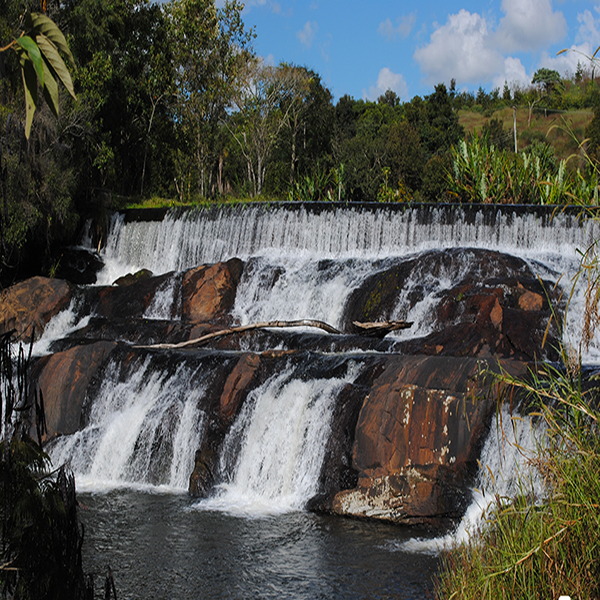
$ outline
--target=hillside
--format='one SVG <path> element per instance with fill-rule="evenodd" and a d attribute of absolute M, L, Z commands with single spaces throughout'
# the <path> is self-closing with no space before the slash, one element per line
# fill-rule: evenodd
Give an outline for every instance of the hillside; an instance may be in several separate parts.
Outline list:
<path fill-rule="evenodd" d="M 517 114 L 518 149 L 522 150 L 535 140 L 546 141 L 553 146 L 557 157 L 566 159 L 578 151 L 578 143 L 585 139 L 585 130 L 593 117 L 593 109 L 558 111 L 546 115 L 540 110 L 534 110 L 529 124 L 529 111 L 527 107 L 519 107 Z M 493 119 L 500 120 L 511 148 L 514 144 L 512 135 L 513 125 L 513 108 L 505 107 L 488 115 L 478 112 L 463 110 L 459 110 L 459 121 L 466 133 L 480 130 Z M 572 133 L 568 132 L 569 127 Z"/>

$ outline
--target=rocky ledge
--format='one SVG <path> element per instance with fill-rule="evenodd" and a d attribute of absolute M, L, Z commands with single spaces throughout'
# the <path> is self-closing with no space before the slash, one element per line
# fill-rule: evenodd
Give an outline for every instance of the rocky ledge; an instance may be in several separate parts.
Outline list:
<path fill-rule="evenodd" d="M 223 439 L 252 391 L 290 363 L 306 365 L 312 376 L 332 377 L 351 360 L 360 365 L 360 376 L 338 394 L 318 492 L 308 503 L 312 510 L 405 523 L 443 524 L 460 516 L 467 505 L 479 454 L 499 400 L 499 389 L 480 373 L 501 368 L 524 376 L 529 360 L 551 357 L 558 333 L 547 326 L 552 310 L 561 310 L 550 286 L 537 280 L 523 261 L 497 253 L 472 250 L 467 263 L 460 251 L 432 252 L 376 272 L 353 292 L 344 310 L 344 326 L 349 332 L 352 321 L 388 320 L 403 288 L 419 269 L 425 277 L 442 277 L 446 272 L 463 269 L 454 286 L 437 290 L 435 308 L 429 316 L 435 324 L 426 335 L 408 340 L 363 338 L 354 334 L 338 335 L 270 331 L 242 333 L 213 340 L 201 350 L 158 350 L 141 345 L 191 340 L 206 332 L 233 325 L 231 310 L 245 265 L 238 259 L 156 277 L 144 272 L 112 286 L 82 286 L 60 280 L 33 278 L 0 293 L 1 332 L 15 329 L 24 341 L 40 335 L 51 319 L 69 306 L 80 315 L 90 315 L 89 324 L 53 346 L 53 353 L 36 360 L 33 373 L 37 387 L 42 391 L 47 411 L 48 437 L 73 433 L 86 425 L 91 393 L 109 360 L 132 361 L 135 357 L 160 355 L 165 365 L 207 360 L 208 352 L 220 367 L 201 408 L 208 423 L 190 480 L 190 493 L 199 496 L 210 495 L 220 476 L 217 463 Z M 148 315 L 162 298 L 168 298 L 168 319 L 149 319 Z M 421 301 L 426 289 L 416 286 L 409 295 L 409 303 Z M 372 352 L 347 353 L 354 348 Z"/>

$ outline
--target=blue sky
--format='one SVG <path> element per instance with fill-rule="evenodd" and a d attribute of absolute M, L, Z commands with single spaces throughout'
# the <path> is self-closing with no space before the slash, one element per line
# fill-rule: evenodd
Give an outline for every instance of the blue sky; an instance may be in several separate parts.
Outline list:
<path fill-rule="evenodd" d="M 586 61 L 577 51 L 591 55 L 600 44 L 600 1 L 568 0 L 490 0 L 483 2 L 468 0 L 422 0 L 418 2 L 335 0 L 246 0 L 243 15 L 245 25 L 254 27 L 257 35 L 253 48 L 270 64 L 286 62 L 309 67 L 319 73 L 336 100 L 347 93 L 356 98 L 375 99 L 387 89 L 393 89 L 404 101 L 431 93 L 435 84 L 456 79 L 458 89 L 478 90 L 479 85 L 488 91 L 507 82 L 511 88 L 528 85 L 535 71 L 543 66 L 555 69 L 562 74 L 575 72 L 578 60 Z M 558 56 L 556 52 L 569 47 L 569 53 Z"/>

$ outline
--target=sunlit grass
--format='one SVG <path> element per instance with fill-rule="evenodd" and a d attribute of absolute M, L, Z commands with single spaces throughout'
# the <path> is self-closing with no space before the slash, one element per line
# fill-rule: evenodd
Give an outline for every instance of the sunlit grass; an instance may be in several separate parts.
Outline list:
<path fill-rule="evenodd" d="M 231 195 L 227 195 L 212 199 L 197 198 L 189 201 L 183 201 L 176 199 L 153 196 L 149 198 L 113 197 L 112 207 L 118 210 L 137 209 L 159 209 L 181 207 L 206 207 L 222 205 L 231 205 L 252 203 L 259 202 L 277 202 L 285 200 L 285 198 L 262 195 L 251 197 L 240 197 Z"/>
<path fill-rule="evenodd" d="M 593 388 L 583 391 L 579 372 L 571 373 L 545 368 L 533 376 L 533 383 L 509 382 L 523 388 L 538 404 L 539 416 L 547 426 L 547 442 L 539 449 L 534 465 L 543 477 L 548 491 L 548 497 L 537 504 L 528 494 L 513 498 L 498 498 L 488 520 L 468 543 L 446 554 L 438 583 L 437 597 L 441 599 L 507 599 L 511 598 L 545 599 L 569 596 L 573 599 L 600 598 L 600 414 L 597 409 L 597 391 Z"/>
<path fill-rule="evenodd" d="M 593 117 L 593 110 L 589 109 L 567 111 L 546 116 L 534 111 L 529 125 L 529 108 L 517 108 L 517 117 L 518 151 L 524 150 L 533 140 L 546 141 L 554 147 L 557 158 L 566 159 L 578 150 L 577 144 L 571 136 L 552 127 L 564 119 L 579 140 L 583 140 L 585 136 L 585 129 Z M 464 127 L 466 134 L 477 130 L 481 132 L 482 127 L 493 118 L 502 121 L 504 130 L 513 130 L 513 108 L 506 107 L 487 116 L 482 113 L 459 110 L 459 122 Z"/>

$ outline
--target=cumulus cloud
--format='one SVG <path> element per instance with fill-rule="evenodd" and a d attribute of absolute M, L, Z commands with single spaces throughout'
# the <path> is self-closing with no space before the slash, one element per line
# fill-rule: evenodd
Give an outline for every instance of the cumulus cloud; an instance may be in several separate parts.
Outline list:
<path fill-rule="evenodd" d="M 408 96 L 408 88 L 406 82 L 401 74 L 394 74 L 389 68 L 385 67 L 380 70 L 378 77 L 376 86 L 371 86 L 368 92 L 363 89 L 363 97 L 370 100 L 375 100 L 385 93 L 388 89 L 394 91 L 400 98 Z"/>
<path fill-rule="evenodd" d="M 580 26 L 576 40 L 577 43 L 588 43 L 597 48 L 600 44 L 600 5 L 594 7 L 594 11 L 599 15 L 596 18 L 589 9 L 578 15 L 578 19 Z"/>
<path fill-rule="evenodd" d="M 304 26 L 301 30 L 297 32 L 296 36 L 300 41 L 306 48 L 310 48 L 315 38 L 316 34 L 318 30 L 318 26 L 316 22 L 307 21 Z"/>
<path fill-rule="evenodd" d="M 378 28 L 378 33 L 390 41 L 398 37 L 404 38 L 408 37 L 416 21 L 416 13 L 414 12 L 408 15 L 404 15 L 397 20 L 397 25 L 395 28 L 390 18 L 387 18 L 385 21 L 381 22 Z"/>
<path fill-rule="evenodd" d="M 539 51 L 560 40 L 567 34 L 567 24 L 562 12 L 553 10 L 552 0 L 502 0 L 501 8 L 504 14 L 495 30 L 482 15 L 464 10 L 449 16 L 445 24 L 437 25 L 427 44 L 417 49 L 414 55 L 428 83 L 447 82 L 454 77 L 460 85 L 485 81 L 493 81 L 495 86 L 502 88 L 505 80 L 513 87 L 517 85 L 527 85 L 531 80 L 520 60 L 509 55 L 521 51 Z M 580 35 L 594 36 L 600 29 L 600 22 L 596 20 L 590 11 L 585 11 L 580 18 Z"/>
<path fill-rule="evenodd" d="M 566 20 L 562 12 L 553 12 L 551 0 L 503 0 L 502 7 L 505 15 L 501 20 L 497 31 L 495 35 L 497 47 L 506 52 L 537 50 L 548 46 L 563 39 L 567 31 L 567 25 Z"/>
<path fill-rule="evenodd" d="M 521 88 L 525 88 L 531 83 L 532 75 L 528 74 L 520 59 L 511 57 L 507 57 L 504 61 L 503 70 L 496 75 L 493 79 L 493 88 L 503 89 L 505 81 L 512 91 Z"/>
<path fill-rule="evenodd" d="M 430 83 L 437 83 L 455 78 L 460 84 L 489 79 L 495 74 L 502 70 L 504 59 L 500 53 L 490 42 L 490 36 L 486 20 L 477 13 L 471 13 L 463 9 L 458 14 L 450 15 L 447 23 L 432 33 L 429 44 L 417 49 L 414 56 Z"/>

